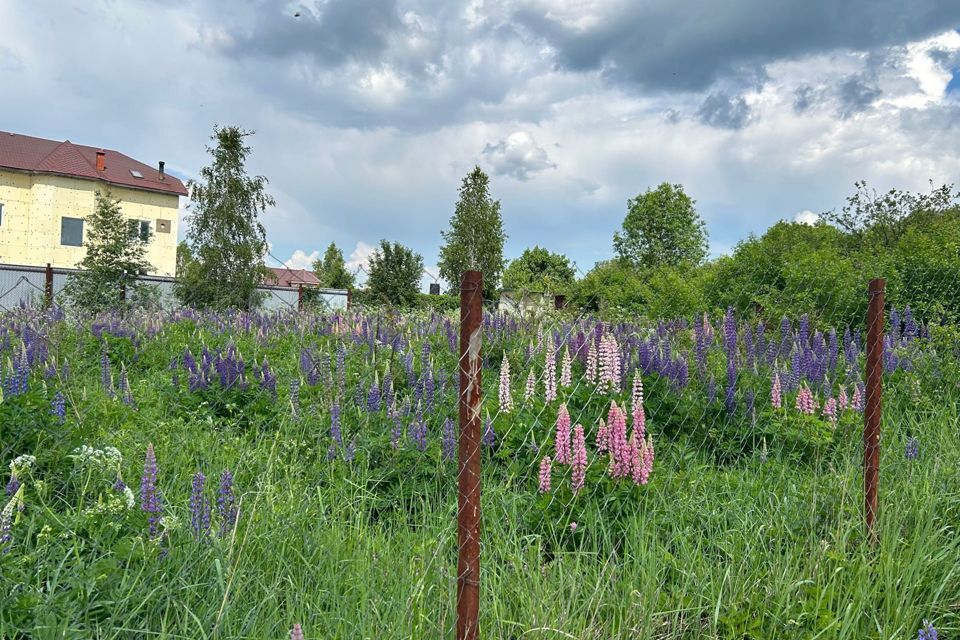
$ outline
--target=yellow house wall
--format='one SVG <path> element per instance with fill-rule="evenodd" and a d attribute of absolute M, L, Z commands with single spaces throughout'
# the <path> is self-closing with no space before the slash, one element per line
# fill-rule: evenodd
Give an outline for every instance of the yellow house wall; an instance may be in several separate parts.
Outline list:
<path fill-rule="evenodd" d="M 61 217 L 85 218 L 93 212 L 96 191 L 108 189 L 104 183 L 52 175 L 34 175 L 0 169 L 0 201 L 3 205 L 2 218 L 0 222 L 0 262 L 40 266 L 48 263 L 58 267 L 75 267 L 85 254 L 84 247 L 60 245 Z M 153 274 L 173 276 L 175 271 L 179 196 L 110 185 L 109 192 L 121 201 L 121 210 L 128 219 L 149 220 L 152 235 L 146 257 L 153 267 Z M 157 233 L 157 219 L 169 221 L 170 233 Z M 89 229 L 84 224 L 84 240 Z"/>

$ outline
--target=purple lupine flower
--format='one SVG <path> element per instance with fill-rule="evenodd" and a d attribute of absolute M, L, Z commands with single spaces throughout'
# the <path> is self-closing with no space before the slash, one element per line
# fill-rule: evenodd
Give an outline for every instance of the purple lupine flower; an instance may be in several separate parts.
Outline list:
<path fill-rule="evenodd" d="M 482 441 L 483 446 L 490 448 L 494 448 L 496 444 L 496 433 L 495 433 L 492 421 L 488 415 L 486 418 L 483 432 Z"/>
<path fill-rule="evenodd" d="M 66 412 L 65 403 L 65 398 L 62 392 L 58 391 L 54 396 L 51 402 L 50 414 L 56 417 L 59 424 L 64 424 Z"/>
<path fill-rule="evenodd" d="M 427 426 L 423 419 L 421 412 L 418 410 L 415 420 L 410 423 L 408 431 L 408 435 L 413 442 L 418 451 L 425 451 L 427 447 Z"/>
<path fill-rule="evenodd" d="M 752 390 L 748 390 L 745 395 L 745 407 L 747 416 L 754 422 L 756 418 L 755 413 L 755 392 Z"/>
<path fill-rule="evenodd" d="M 695 320 L 694 325 L 695 351 L 694 349 L 695 356 L 696 368 L 699 375 L 703 376 L 706 370 L 706 362 L 707 352 L 703 324 Z"/>
<path fill-rule="evenodd" d="M 327 462 L 335 460 L 337 455 L 337 446 L 335 443 L 331 443 L 328 448 L 326 456 Z"/>
<path fill-rule="evenodd" d="M 917 640 L 938 640 L 938 632 L 929 620 L 923 619 L 923 627 L 918 632 L 918 636 Z"/>
<path fill-rule="evenodd" d="M 290 636 L 290 640 L 306 640 L 300 623 L 295 623 L 291 631 Z"/>
<path fill-rule="evenodd" d="M 755 350 L 754 339 L 751 325 L 747 322 L 744 327 L 743 334 L 745 358 L 745 365 L 748 370 L 754 370 L 755 354 Z"/>
<path fill-rule="evenodd" d="M 890 324 L 890 335 L 894 342 L 898 342 L 900 337 L 901 319 L 900 315 L 896 308 L 891 308 L 889 316 Z"/>
<path fill-rule="evenodd" d="M 346 378 L 346 371 L 345 364 L 346 350 L 343 344 L 339 343 L 337 348 L 336 363 L 338 382 L 339 396 L 343 396 L 345 388 Z"/>
<path fill-rule="evenodd" d="M 455 459 L 457 444 L 454 423 L 452 418 L 447 417 L 444 422 L 442 434 L 442 456 L 445 461 L 451 461 Z"/>
<path fill-rule="evenodd" d="M 916 460 L 919 456 L 919 441 L 915 436 L 911 436 L 908 440 L 905 447 L 905 458 L 908 460 Z"/>
<path fill-rule="evenodd" d="M 228 470 L 224 470 L 221 475 L 217 501 L 218 513 L 220 524 L 219 534 L 221 538 L 228 536 L 232 531 L 236 523 L 237 518 L 237 514 L 234 491 L 234 482 L 232 473 Z"/>
<path fill-rule="evenodd" d="M 210 517 L 211 507 L 210 502 L 205 493 L 206 479 L 204 474 L 198 471 L 193 477 L 191 494 L 189 504 L 191 516 L 191 530 L 196 540 L 206 540 L 210 534 Z"/>
<path fill-rule="evenodd" d="M 10 478 L 5 488 L 5 492 L 8 497 L 14 495 L 18 490 L 20 486 L 20 483 L 17 476 L 15 472 L 11 471 Z"/>
<path fill-rule="evenodd" d="M 390 402 L 393 396 L 393 380 L 391 372 L 387 370 L 384 375 L 382 386 L 382 390 L 381 397 L 388 403 Z"/>
<path fill-rule="evenodd" d="M 717 390 L 715 378 L 711 375 L 707 385 L 707 400 L 708 404 L 712 404 L 716 401 Z"/>
<path fill-rule="evenodd" d="M 903 342 L 908 344 L 919 337 L 919 333 L 918 326 L 913 316 L 913 312 L 908 304 L 904 309 L 903 324 L 904 322 Z"/>
<path fill-rule="evenodd" d="M 354 395 L 353 400 L 354 406 L 361 409 L 365 409 L 365 393 L 364 386 L 362 382 L 358 380 L 355 386 L 354 391 Z"/>
<path fill-rule="evenodd" d="M 355 459 L 356 449 L 357 445 L 356 436 L 354 436 L 348 444 L 344 451 L 344 460 L 347 462 L 351 462 Z"/>
<path fill-rule="evenodd" d="M 115 481 L 111 487 L 114 492 L 119 494 L 124 492 L 127 487 L 126 483 L 122 479 L 118 472 Z"/>
<path fill-rule="evenodd" d="M 148 514 L 148 532 L 150 538 L 155 538 L 158 533 L 159 520 L 163 511 L 162 503 L 157 490 L 157 479 L 158 469 L 153 444 L 149 443 L 147 447 L 140 488 L 141 510 Z"/>
<path fill-rule="evenodd" d="M 331 408 L 331 427 L 330 434 L 334 441 L 336 447 L 342 447 L 341 418 L 341 410 L 339 404 L 334 403 Z"/>
<path fill-rule="evenodd" d="M 372 413 L 379 412 L 381 404 L 380 386 L 376 379 L 370 384 L 367 401 L 367 410 Z"/>
<path fill-rule="evenodd" d="M 424 374 L 424 391 L 425 409 L 429 414 L 432 410 L 435 396 L 435 381 L 432 369 L 428 367 Z"/>

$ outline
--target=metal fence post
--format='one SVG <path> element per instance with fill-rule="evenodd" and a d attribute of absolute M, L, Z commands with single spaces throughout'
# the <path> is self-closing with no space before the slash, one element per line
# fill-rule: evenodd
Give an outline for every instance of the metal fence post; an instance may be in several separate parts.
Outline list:
<path fill-rule="evenodd" d="M 52 305 L 53 299 L 53 270 L 51 264 L 47 262 L 45 272 L 44 297 L 44 307 L 49 309 Z"/>
<path fill-rule="evenodd" d="M 461 304 L 459 424 L 458 529 L 457 605 L 456 639 L 461 640 L 475 640 L 478 636 L 480 572 L 480 481 L 481 397 L 482 279 L 482 274 L 477 271 L 466 271 L 461 282 Z"/>
<path fill-rule="evenodd" d="M 877 538 L 875 523 L 878 506 L 879 460 L 880 452 L 880 430 L 882 414 L 882 395 L 884 320 L 884 299 L 885 279 L 873 279 L 869 284 L 869 295 L 866 373 L 866 390 L 863 439 L 864 447 L 864 472 L 865 520 L 867 532 L 871 544 L 876 544 Z"/>

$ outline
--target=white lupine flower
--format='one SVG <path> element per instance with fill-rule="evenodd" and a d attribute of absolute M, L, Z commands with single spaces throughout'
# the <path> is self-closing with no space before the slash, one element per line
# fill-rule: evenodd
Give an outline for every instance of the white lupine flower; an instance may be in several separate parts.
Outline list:
<path fill-rule="evenodd" d="M 20 455 L 11 461 L 9 465 L 10 471 L 15 474 L 21 474 L 25 471 L 31 468 L 36 461 L 35 457 L 31 455 Z"/>

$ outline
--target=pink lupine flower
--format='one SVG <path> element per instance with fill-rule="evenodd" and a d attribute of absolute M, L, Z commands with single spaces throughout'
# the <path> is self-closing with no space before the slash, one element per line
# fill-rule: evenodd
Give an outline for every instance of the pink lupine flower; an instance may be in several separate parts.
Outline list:
<path fill-rule="evenodd" d="M 638 439 L 635 430 L 630 439 L 629 443 L 631 458 L 631 475 L 634 483 L 638 485 L 641 484 L 641 475 L 643 468 L 643 451 L 645 444 L 642 438 Z"/>
<path fill-rule="evenodd" d="M 292 631 L 291 629 L 290 638 L 292 640 L 305 640 L 305 637 L 303 633 L 302 628 L 300 623 L 294 623 Z"/>
<path fill-rule="evenodd" d="M 499 408 L 502 413 L 510 413 L 513 409 L 513 404 L 510 381 L 510 363 L 505 353 L 501 365 L 499 387 Z"/>
<path fill-rule="evenodd" d="M 611 477 L 620 478 L 630 475 L 632 463 L 632 454 L 627 437 L 626 414 L 613 401 L 608 416 L 608 435 L 610 447 L 611 463 Z"/>
<path fill-rule="evenodd" d="M 805 385 L 803 385 L 798 393 L 795 404 L 795 408 L 803 414 L 808 415 L 813 415 L 816 410 L 816 405 L 811 390 Z"/>
<path fill-rule="evenodd" d="M 539 492 L 542 494 L 551 492 L 551 482 L 552 462 L 550 456 L 545 456 L 541 461 L 539 471 Z"/>
<path fill-rule="evenodd" d="M 571 434 L 570 428 L 571 424 L 571 420 L 565 404 L 560 406 L 556 423 L 555 438 L 555 452 L 554 461 L 558 464 L 570 464 L 571 460 L 571 446 L 570 442 Z"/>
<path fill-rule="evenodd" d="M 575 521 L 573 522 L 571 522 L 570 525 L 571 532 L 576 532 L 576 531 L 578 527 L 578 523 Z"/>
<path fill-rule="evenodd" d="M 852 405 L 853 409 L 859 412 L 863 411 L 865 407 L 865 400 L 863 392 L 862 392 L 859 384 L 856 384 L 852 401 Z"/>
<path fill-rule="evenodd" d="M 609 451 L 609 431 L 602 417 L 600 420 L 595 443 L 599 453 L 603 453 Z"/>
<path fill-rule="evenodd" d="M 552 335 L 548 335 L 546 342 L 546 347 L 544 377 L 545 397 L 545 401 L 549 403 L 556 399 L 557 395 L 556 368 L 556 361 Z"/>
<path fill-rule="evenodd" d="M 524 397 L 526 402 L 532 400 L 535 394 L 536 382 L 533 368 L 531 367 L 527 378 Z"/>
<path fill-rule="evenodd" d="M 648 483 L 650 474 L 651 474 L 655 457 L 654 445 L 651 434 L 648 434 L 646 442 L 643 451 L 642 461 L 643 467 L 641 474 L 641 484 L 644 485 Z"/>
<path fill-rule="evenodd" d="M 838 396 L 838 407 L 840 411 L 844 411 L 848 409 L 849 405 L 849 400 L 845 385 L 841 385 Z"/>
<path fill-rule="evenodd" d="M 644 399 L 642 378 L 640 373 L 636 373 L 634 379 L 632 389 L 631 406 L 635 413 L 639 406 L 642 410 L 642 406 Z"/>
<path fill-rule="evenodd" d="M 586 377 L 589 382 L 594 383 L 598 383 L 598 355 L 595 342 L 591 338 L 587 356 Z"/>
<path fill-rule="evenodd" d="M 571 358 L 569 352 L 569 348 L 565 345 L 562 360 L 561 369 L 560 384 L 561 388 L 568 388 L 572 386 Z"/>
<path fill-rule="evenodd" d="M 825 403 L 822 412 L 824 416 L 828 418 L 832 426 L 836 426 L 837 420 L 837 401 L 831 397 Z"/>
<path fill-rule="evenodd" d="M 576 494 L 584 487 L 587 465 L 587 453 L 584 432 L 582 425 L 577 424 L 574 429 L 573 438 L 572 467 L 571 486 L 573 493 Z"/>
<path fill-rule="evenodd" d="M 774 373 L 771 392 L 771 406 L 775 409 L 780 409 L 782 406 L 782 388 L 780 378 L 778 373 Z"/>
<path fill-rule="evenodd" d="M 601 338 L 599 360 L 600 371 L 599 374 L 599 386 L 604 389 L 614 392 L 620 391 L 620 375 L 621 371 L 619 346 L 615 338 L 612 334 L 607 333 Z"/>

